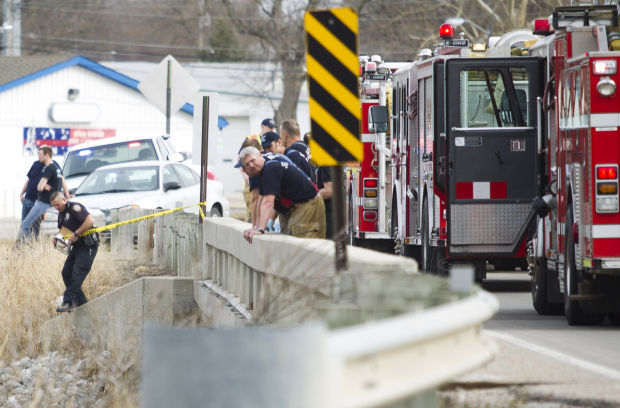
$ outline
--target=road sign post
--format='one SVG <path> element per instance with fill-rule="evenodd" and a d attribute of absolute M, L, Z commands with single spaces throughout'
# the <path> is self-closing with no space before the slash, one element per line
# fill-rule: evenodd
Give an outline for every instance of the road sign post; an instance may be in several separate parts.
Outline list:
<path fill-rule="evenodd" d="M 336 259 L 336 270 L 347 269 L 345 206 L 344 197 L 344 177 L 341 165 L 347 162 L 363 160 L 363 147 L 359 136 L 360 130 L 361 110 L 358 87 L 359 64 L 358 59 L 358 23 L 357 14 L 350 8 L 308 11 L 304 18 L 311 126 L 310 146 L 313 160 L 318 166 L 335 166 L 333 177 L 334 196 L 333 203 L 334 234 Z"/>
<path fill-rule="evenodd" d="M 146 98 L 162 112 L 166 117 L 166 135 L 170 137 L 170 120 L 171 114 L 177 112 L 186 103 L 192 100 L 193 96 L 199 91 L 200 86 L 196 80 L 169 54 L 160 63 L 145 79 L 138 84 L 138 88 Z"/>

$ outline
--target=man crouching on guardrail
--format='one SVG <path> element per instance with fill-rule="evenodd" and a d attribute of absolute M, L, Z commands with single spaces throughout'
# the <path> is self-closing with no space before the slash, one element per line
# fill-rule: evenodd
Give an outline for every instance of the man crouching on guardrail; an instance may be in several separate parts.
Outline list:
<path fill-rule="evenodd" d="M 239 158 L 246 173 L 251 177 L 259 176 L 259 186 L 258 221 L 253 229 L 244 230 L 243 237 L 251 243 L 254 235 L 263 234 L 273 209 L 279 213 L 281 229 L 283 234 L 306 238 L 325 238 L 325 206 L 316 186 L 303 171 L 293 164 L 289 158 L 281 154 L 267 153 L 263 155 L 254 147 L 249 146 L 242 149 L 239 153 Z"/>
<path fill-rule="evenodd" d="M 56 191 L 51 198 L 51 205 L 58 210 L 58 228 L 63 236 L 71 233 L 68 239 L 70 246 L 62 271 L 62 276 L 66 289 L 64 293 L 62 305 L 55 310 L 59 312 L 66 312 L 87 302 L 86 297 L 81 288 L 84 281 L 89 273 L 98 250 L 99 238 L 97 232 L 82 236 L 83 233 L 94 226 L 94 220 L 84 206 L 75 202 L 68 202 L 62 193 Z M 53 242 L 56 247 L 60 238 L 54 237 Z"/>

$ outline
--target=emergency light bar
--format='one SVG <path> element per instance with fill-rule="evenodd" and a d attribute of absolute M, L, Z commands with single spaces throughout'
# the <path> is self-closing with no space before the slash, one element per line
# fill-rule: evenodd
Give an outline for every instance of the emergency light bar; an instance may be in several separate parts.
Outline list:
<path fill-rule="evenodd" d="M 372 73 L 376 72 L 377 68 L 377 66 L 376 62 L 368 61 L 367 60 L 365 67 L 365 72 Z"/>
<path fill-rule="evenodd" d="M 544 36 L 548 35 L 552 33 L 551 27 L 549 22 L 548 19 L 536 19 L 534 23 L 534 27 L 533 34 L 536 35 L 540 35 Z"/>
<path fill-rule="evenodd" d="M 477 52 L 482 52 L 486 51 L 487 45 L 486 47 L 486 43 L 477 42 L 472 44 L 472 51 Z"/>
<path fill-rule="evenodd" d="M 454 32 L 455 32 L 454 28 L 455 27 L 450 24 L 441 24 L 439 34 L 441 39 L 452 39 L 454 36 Z"/>

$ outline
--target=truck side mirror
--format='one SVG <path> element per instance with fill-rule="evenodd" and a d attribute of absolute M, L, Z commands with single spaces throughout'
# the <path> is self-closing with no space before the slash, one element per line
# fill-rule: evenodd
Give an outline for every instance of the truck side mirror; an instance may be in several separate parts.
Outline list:
<path fill-rule="evenodd" d="M 375 133 L 383 133 L 387 132 L 388 128 L 389 119 L 389 115 L 387 106 L 376 105 L 369 108 L 368 117 L 368 127 L 370 132 Z"/>

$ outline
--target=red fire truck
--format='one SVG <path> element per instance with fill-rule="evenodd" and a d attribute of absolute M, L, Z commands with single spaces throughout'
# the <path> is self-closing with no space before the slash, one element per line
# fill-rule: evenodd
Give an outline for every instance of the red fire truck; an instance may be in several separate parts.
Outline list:
<path fill-rule="evenodd" d="M 541 122 L 538 141 L 543 165 L 541 192 L 534 204 L 538 213 L 535 230 L 528 245 L 532 279 L 532 296 L 535 309 L 541 314 L 564 313 L 570 325 L 602 322 L 607 314 L 613 322 L 620 322 L 620 220 L 618 186 L 618 168 L 620 160 L 620 96 L 616 89 L 620 79 L 618 68 L 620 57 L 620 35 L 618 31 L 618 10 L 616 5 L 559 7 L 550 20 L 537 21 L 538 30 L 547 35 L 532 46 L 531 53 L 544 61 L 542 76 L 547 80 L 542 99 L 536 104 Z"/>
<path fill-rule="evenodd" d="M 388 139 L 389 153 L 383 146 L 384 136 L 372 132 L 373 121 L 364 129 L 363 140 L 369 142 L 359 173 L 353 177 L 350 204 L 352 208 L 352 238 L 359 239 L 378 236 L 392 240 L 398 253 L 412 255 L 420 261 L 421 269 L 433 272 L 446 272 L 449 263 L 469 263 L 475 265 L 477 281 L 485 277 L 487 261 L 503 261 L 521 265 L 525 260 L 527 239 L 535 221 L 532 199 L 541 189 L 540 169 L 536 145 L 538 116 L 534 101 L 543 96 L 542 58 L 511 57 L 516 45 L 537 39 L 530 32 L 520 31 L 509 33 L 499 39 L 492 50 L 473 53 L 466 39 L 454 38 L 454 28 L 444 24 L 441 29 L 443 44 L 432 51 L 423 49 L 417 61 L 400 66 L 391 77 L 391 127 Z M 375 115 L 367 114 L 376 108 L 365 105 L 362 92 L 364 122 Z M 374 222 L 368 226 L 377 228 L 366 232 L 356 217 Z M 365 166 L 380 170 L 364 172 Z M 368 200 L 376 195 L 378 200 Z"/>
<path fill-rule="evenodd" d="M 386 188 L 391 178 L 391 167 L 390 133 L 388 129 L 369 129 L 368 115 L 372 106 L 390 106 L 392 73 L 404 63 L 384 63 L 379 55 L 368 56 L 364 54 L 360 56 L 360 93 L 362 109 L 362 129 L 361 136 L 364 152 L 364 159 L 359 163 L 349 163 L 346 168 L 349 178 L 347 195 L 349 238 L 349 244 L 376 248 L 380 248 L 393 244 L 387 212 L 392 191 Z"/>

